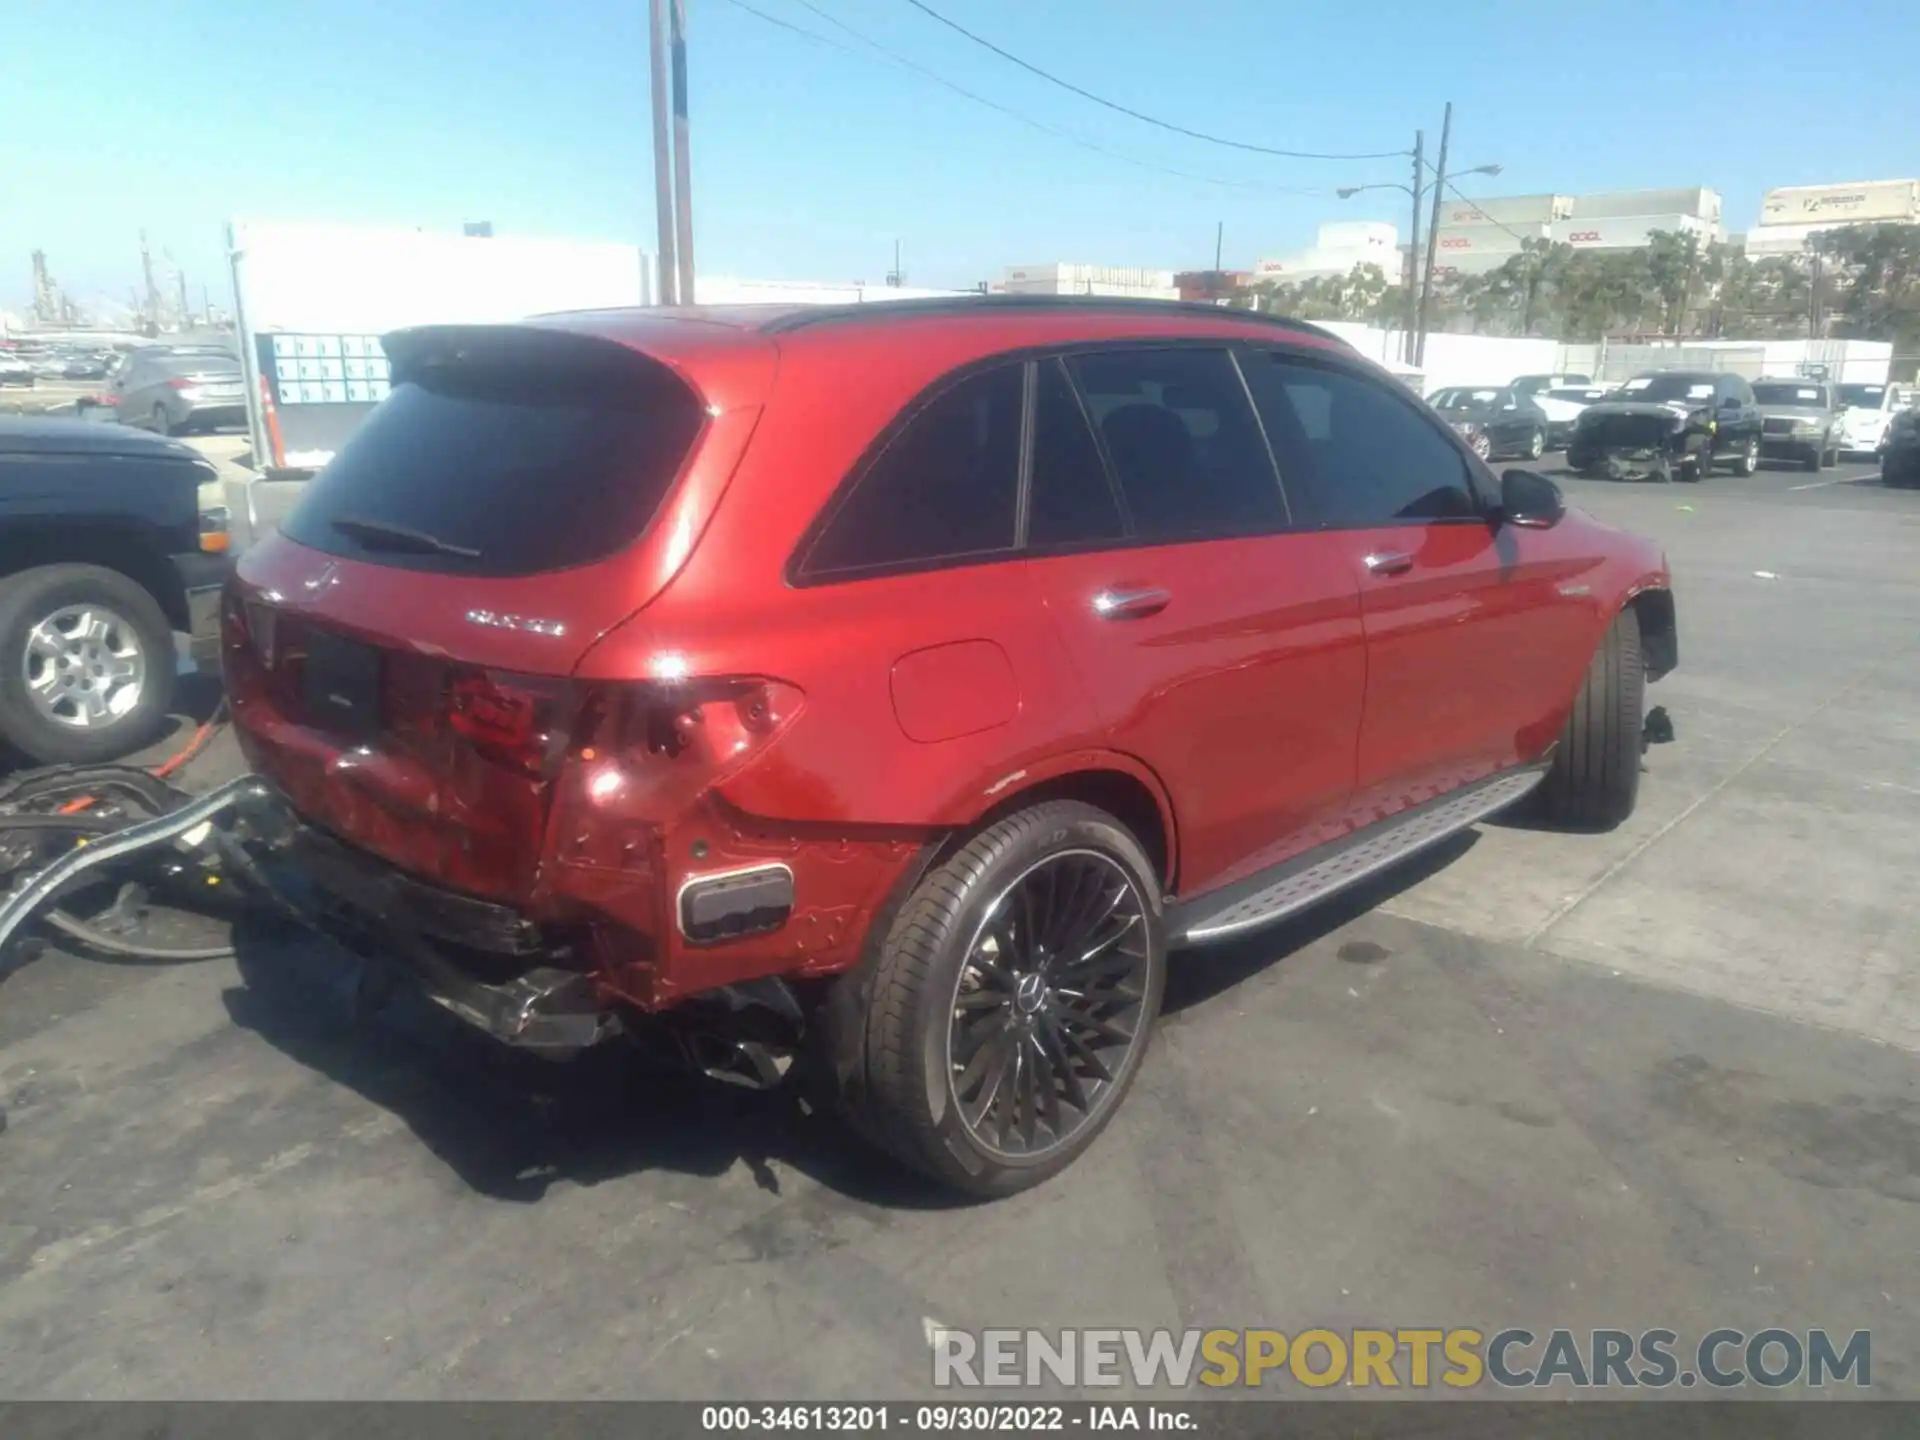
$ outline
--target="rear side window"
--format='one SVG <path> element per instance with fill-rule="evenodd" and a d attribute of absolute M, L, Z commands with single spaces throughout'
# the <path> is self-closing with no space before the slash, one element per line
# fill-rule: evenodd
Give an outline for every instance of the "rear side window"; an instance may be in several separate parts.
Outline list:
<path fill-rule="evenodd" d="M 661 364 L 604 343 L 547 335 L 519 356 L 504 348 L 401 369 L 391 392 L 312 483 L 281 526 L 290 539 L 328 553 L 404 568 L 490 576 L 522 575 L 581 566 L 604 559 L 636 541 L 650 523 L 701 429 L 704 414 L 694 393 Z"/>
<path fill-rule="evenodd" d="M 1016 362 L 970 376 L 939 394 L 898 431 L 832 514 L 807 556 L 803 573 L 811 577 L 988 555 L 1014 549 L 1024 367 Z"/>
<path fill-rule="evenodd" d="M 1137 539 L 1153 543 L 1285 529 L 1289 519 L 1272 460 L 1232 358 L 1224 349 L 1118 350 L 1077 356 L 1068 365 L 1099 432 L 1119 485 Z"/>

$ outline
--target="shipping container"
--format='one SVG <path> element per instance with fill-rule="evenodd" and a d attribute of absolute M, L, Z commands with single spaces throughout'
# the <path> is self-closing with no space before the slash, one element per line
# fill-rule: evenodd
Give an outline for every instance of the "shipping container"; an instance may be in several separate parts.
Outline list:
<path fill-rule="evenodd" d="M 1481 276 L 1498 270 L 1518 257 L 1519 251 L 1490 252 L 1440 252 L 1433 271 L 1442 280 Z"/>
<path fill-rule="evenodd" d="M 1846 227 L 1830 222 L 1825 224 L 1761 225 L 1746 233 L 1744 247 L 1745 253 L 1752 258 L 1788 255 L 1802 255 L 1810 253 L 1812 237 L 1821 233 Z"/>
<path fill-rule="evenodd" d="M 1802 224 L 1825 219 L 1909 223 L 1920 220 L 1920 180 L 1897 180 L 1779 188 L 1768 191 L 1762 200 L 1761 219 L 1762 226 Z"/>
<path fill-rule="evenodd" d="M 1527 239 L 1548 239 L 1549 227 L 1544 224 L 1527 225 L 1523 224 L 1505 225 L 1480 224 L 1476 225 L 1444 225 L 1440 228 L 1436 248 L 1441 256 L 1466 253 L 1518 253 Z"/>
<path fill-rule="evenodd" d="M 1572 197 L 1550 194 L 1508 197 L 1474 198 L 1471 203 L 1449 195 L 1442 209 L 1442 226 L 1493 223 L 1517 225 L 1530 224 L 1546 224 L 1571 216 Z"/>
<path fill-rule="evenodd" d="M 1666 213 L 1602 218 L 1576 218 L 1554 223 L 1551 238 L 1579 249 L 1623 249 L 1644 248 L 1651 243 L 1651 235 L 1656 232 L 1693 232 L 1705 241 L 1717 238 L 1717 227 L 1693 214 Z"/>
<path fill-rule="evenodd" d="M 1693 188 L 1630 192 L 1614 192 L 1575 196 L 1568 219 L 1603 219 L 1661 215 L 1688 215 L 1713 223 L 1722 219 L 1722 201 L 1718 192 L 1708 188 Z"/>

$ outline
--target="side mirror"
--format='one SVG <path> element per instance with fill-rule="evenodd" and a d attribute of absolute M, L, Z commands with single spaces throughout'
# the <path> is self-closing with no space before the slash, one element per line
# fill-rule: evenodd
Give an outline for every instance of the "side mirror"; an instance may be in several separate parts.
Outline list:
<path fill-rule="evenodd" d="M 1720 403 L 1720 409 L 1735 409 L 1740 408 L 1742 401 L 1736 396 L 1729 395 L 1723 398 Z"/>
<path fill-rule="evenodd" d="M 1563 493 L 1553 481 L 1532 471 L 1521 469 L 1508 469 L 1501 475 L 1501 500 L 1499 517 L 1502 523 L 1522 528 L 1550 529 L 1564 516 L 1566 509 Z"/>

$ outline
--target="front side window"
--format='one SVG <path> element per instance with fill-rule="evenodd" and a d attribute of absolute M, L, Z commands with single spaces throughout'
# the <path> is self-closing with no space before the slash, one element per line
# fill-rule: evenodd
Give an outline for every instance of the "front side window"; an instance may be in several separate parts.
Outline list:
<path fill-rule="evenodd" d="M 1225 349 L 1128 350 L 1078 355 L 1067 364 L 1099 433 L 1126 506 L 1134 538 L 1151 543 L 1269 532 L 1287 527 L 1288 515 L 1270 454 L 1231 355 Z"/>
<path fill-rule="evenodd" d="M 1320 523 L 1327 528 L 1354 528 L 1481 517 L 1465 459 L 1432 421 L 1380 383 L 1333 369 L 1299 363 L 1278 354 L 1248 357 L 1248 379 L 1282 469 L 1291 484 L 1297 474 L 1312 494 Z"/>
<path fill-rule="evenodd" d="M 946 389 L 906 422 L 855 484 L 808 553 L 804 568 L 809 577 L 1010 552 L 1014 548 L 1024 365 L 1012 362 L 971 376 Z"/>

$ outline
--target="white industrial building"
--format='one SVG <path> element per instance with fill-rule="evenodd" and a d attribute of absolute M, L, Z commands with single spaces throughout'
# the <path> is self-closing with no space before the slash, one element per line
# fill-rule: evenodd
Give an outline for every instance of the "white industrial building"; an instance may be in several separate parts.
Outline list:
<path fill-rule="evenodd" d="M 1627 250 L 1648 248 L 1656 231 L 1695 233 L 1704 242 L 1723 239 L 1721 195 L 1712 189 L 1694 188 L 1570 195 L 1552 194 L 1448 200 L 1442 207 L 1436 247 L 1436 272 L 1449 275 L 1483 274 L 1497 269 L 1522 251 L 1527 240 L 1549 240 L 1583 250 Z"/>
<path fill-rule="evenodd" d="M 1329 222 L 1318 227 L 1315 246 L 1295 256 L 1260 259 L 1255 266 L 1255 281 L 1296 283 L 1315 278 L 1346 277 L 1359 264 L 1377 265 L 1390 279 L 1399 279 L 1405 264 L 1397 227 L 1387 222 Z"/>
<path fill-rule="evenodd" d="M 1084 295 L 1150 299 L 1179 299 L 1174 271 L 1135 267 L 1118 267 L 1065 263 L 1005 267 L 1002 280 L 989 287 L 993 293 L 1050 295 Z"/>
<path fill-rule="evenodd" d="M 1906 179 L 1776 188 L 1764 194 L 1759 225 L 1745 235 L 1745 251 L 1750 258 L 1808 254 L 1813 235 L 1853 225 L 1879 223 L 1920 224 L 1920 180 Z"/>

